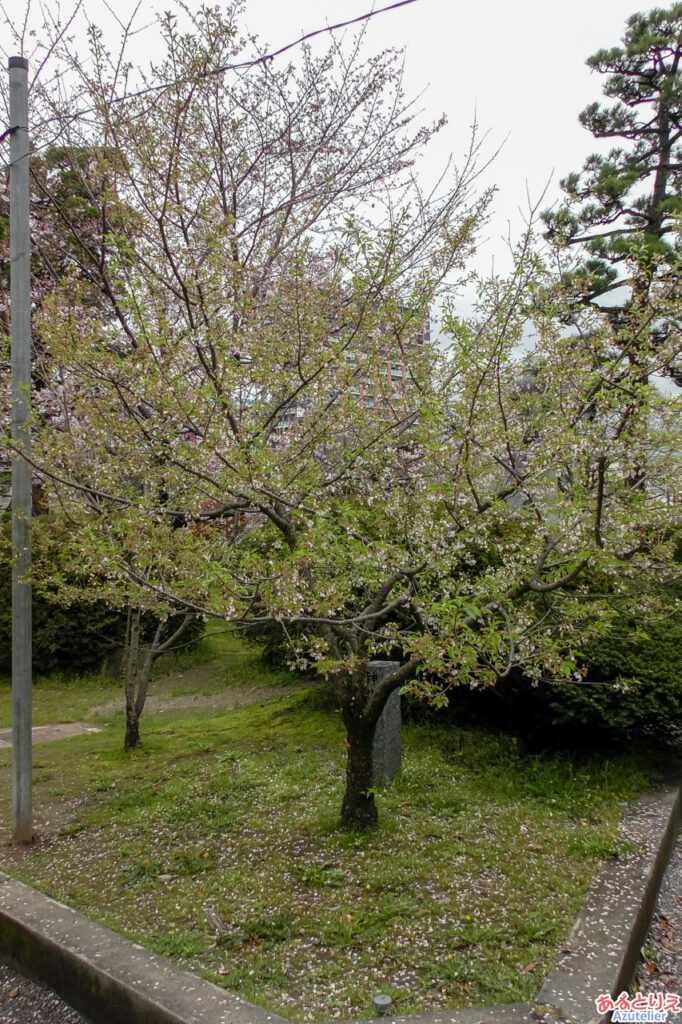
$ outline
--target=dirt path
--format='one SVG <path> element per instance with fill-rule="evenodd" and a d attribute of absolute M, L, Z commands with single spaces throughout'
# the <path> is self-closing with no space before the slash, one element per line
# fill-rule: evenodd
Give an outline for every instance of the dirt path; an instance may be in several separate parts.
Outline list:
<path fill-rule="evenodd" d="M 167 693 L 153 694 L 147 697 L 145 704 L 145 712 L 164 711 L 179 708 L 207 708 L 219 710 L 227 710 L 264 701 L 276 696 L 284 698 L 296 692 L 299 687 L 257 687 L 233 687 L 214 694 L 187 694 L 171 695 Z M 89 720 L 100 715 L 108 715 L 122 709 L 122 697 L 92 708 L 86 717 Z"/>
<path fill-rule="evenodd" d="M 148 697 L 145 704 L 145 713 L 162 712 L 181 708 L 223 710 L 228 710 L 263 701 L 278 696 L 284 699 L 296 691 L 298 687 L 255 687 L 233 687 L 214 694 L 184 694 L 174 695 L 164 692 Z M 73 721 L 32 726 L 32 743 L 39 743 L 62 739 L 86 733 L 102 731 L 102 727 L 91 724 L 92 720 L 98 717 L 111 715 L 123 710 L 123 697 L 121 695 L 105 703 L 92 707 L 86 716 L 86 721 Z M 0 728 L 0 749 L 7 749 L 12 747 L 12 728 Z"/>
<path fill-rule="evenodd" d="M 70 722 L 66 723 L 56 723 L 32 727 L 32 743 L 38 743 L 60 739 L 91 732 L 100 732 L 101 728 L 82 722 Z M 12 728 L 1 728 L 0 733 L 0 749 L 12 747 Z"/>
<path fill-rule="evenodd" d="M 243 680 L 231 680 L 229 666 L 218 665 L 213 661 L 206 661 L 181 670 L 171 671 L 152 679 L 145 705 L 145 713 L 161 712 L 178 708 L 205 708 L 219 710 L 227 710 L 262 701 L 278 696 L 284 698 L 289 696 L 304 684 L 289 686 L 276 686 L 240 685 Z M 91 708 L 86 717 L 87 722 L 98 716 L 108 716 L 123 709 L 123 693 L 105 703 Z"/>

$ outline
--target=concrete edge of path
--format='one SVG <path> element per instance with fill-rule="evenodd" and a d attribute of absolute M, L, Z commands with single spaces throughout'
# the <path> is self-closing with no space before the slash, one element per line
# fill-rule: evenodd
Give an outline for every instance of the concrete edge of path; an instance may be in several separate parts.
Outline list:
<path fill-rule="evenodd" d="M 0 872 L 0 957 L 54 990 L 97 1024 L 288 1024 L 284 1018 L 271 1014 L 175 965 L 16 880 Z M 575 1021 L 579 1024 L 593 1024 L 598 1021 L 594 1000 L 601 993 L 616 995 L 630 984 L 653 913 L 658 892 L 680 826 L 681 800 L 680 789 L 649 792 L 626 812 L 620 829 L 628 854 L 601 865 L 554 970 L 548 975 L 534 1003 L 507 1004 L 405 1017 L 386 1016 L 386 1024 L 517 1024 L 530 1019 Z"/>
<path fill-rule="evenodd" d="M 549 974 L 535 1000 L 535 1016 L 540 1019 L 557 1019 L 587 1024 L 609 1020 L 610 1014 L 600 1015 L 595 1008 L 595 998 L 602 994 L 615 996 L 628 989 L 634 977 L 643 944 L 650 926 L 662 880 L 679 832 L 682 803 L 682 790 L 678 787 L 649 792 L 627 810 L 621 823 L 620 839 L 629 851 L 625 856 L 606 861 L 599 868 L 555 968 Z"/>

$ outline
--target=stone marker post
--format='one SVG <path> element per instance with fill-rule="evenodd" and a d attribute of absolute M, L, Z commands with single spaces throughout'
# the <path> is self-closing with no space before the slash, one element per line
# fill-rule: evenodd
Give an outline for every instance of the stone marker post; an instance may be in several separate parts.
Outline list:
<path fill-rule="evenodd" d="M 373 780 L 375 785 L 383 785 L 393 781 L 401 766 L 401 699 L 398 687 L 390 696 L 383 710 L 376 727 L 373 750 Z M 367 668 L 367 677 L 371 694 L 384 678 L 399 668 L 401 663 L 397 661 L 377 661 L 369 661 Z"/>

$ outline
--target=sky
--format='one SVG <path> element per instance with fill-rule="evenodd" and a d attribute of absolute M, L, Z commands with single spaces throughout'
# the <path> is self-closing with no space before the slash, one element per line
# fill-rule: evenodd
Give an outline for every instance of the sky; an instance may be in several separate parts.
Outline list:
<path fill-rule="evenodd" d="M 600 48 L 619 44 L 628 17 L 636 10 L 650 10 L 655 4 L 637 5 L 637 0 L 574 0 L 570 5 L 553 0 L 465 0 L 414 0 L 412 4 L 375 16 L 368 24 L 365 51 L 369 54 L 387 46 L 404 50 L 406 94 L 417 97 L 425 121 L 445 114 L 449 122 L 432 143 L 422 169 L 426 181 L 433 180 L 452 154 L 455 163 L 462 162 L 474 118 L 484 139 L 483 156 L 489 158 L 499 151 L 482 178 L 482 184 L 497 186 L 492 218 L 481 236 L 477 266 L 480 271 L 503 270 L 509 263 L 505 237 L 520 235 L 529 201 L 536 205 L 546 189 L 546 199 L 539 204 L 543 209 L 558 198 L 560 178 L 581 166 L 586 156 L 598 146 L 579 124 L 577 115 L 588 103 L 601 98 L 601 78 L 585 66 L 586 58 Z M 244 24 L 273 50 L 325 25 L 354 18 L 372 9 L 372 0 L 245 0 Z M 100 24 L 112 23 L 105 0 L 82 0 L 88 17 Z M 141 0 L 137 17 L 140 25 L 153 21 L 153 12 L 173 5 L 162 0 Z M 115 11 L 122 20 L 134 9 L 137 0 L 115 0 Z M 144 57 L 148 56 L 152 30 L 140 33 L 136 41 Z M 277 59 L 296 61 L 296 49 Z M 375 9 L 387 5 L 391 0 L 375 0 Z M 185 0 L 190 8 L 198 6 L 201 0 Z M 350 41 L 357 28 L 345 29 Z"/>
<path fill-rule="evenodd" d="M 586 156 L 597 148 L 591 135 L 578 123 L 578 114 L 588 103 L 601 98 L 602 79 L 585 66 L 585 59 L 597 50 L 619 44 L 630 14 L 664 4 L 637 4 L 637 0 L 575 0 L 570 4 L 547 0 L 497 0 L 457 2 L 452 0 L 416 0 L 414 4 L 376 16 L 368 27 L 367 44 L 369 51 L 390 45 L 405 50 L 406 92 L 420 96 L 425 116 L 447 115 L 448 124 L 433 145 L 428 170 L 442 166 L 451 152 L 456 162 L 462 159 L 474 118 L 487 138 L 482 151 L 490 157 L 502 146 L 483 180 L 498 187 L 492 220 L 482 239 L 478 263 L 482 269 L 505 269 L 506 236 L 516 237 L 523 228 L 523 212 L 548 189 L 543 209 L 560 194 L 559 180 L 569 172 L 580 168 Z M 276 47 L 304 32 L 362 14 L 372 7 L 364 0 L 289 0 L 280 4 L 267 0 L 247 0 L 246 21 L 251 29 Z M 387 0 L 377 0 L 376 7 L 386 6 Z"/>

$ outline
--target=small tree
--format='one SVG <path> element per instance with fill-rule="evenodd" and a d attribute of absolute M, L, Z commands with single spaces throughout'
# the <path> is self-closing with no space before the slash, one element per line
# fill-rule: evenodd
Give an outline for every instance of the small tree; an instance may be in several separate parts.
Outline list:
<path fill-rule="evenodd" d="M 119 662 L 125 697 L 125 719 L 124 750 L 134 750 L 141 744 L 140 722 L 154 665 L 161 656 L 196 641 L 203 627 L 196 614 L 159 598 L 107 569 L 106 557 L 101 561 L 99 548 L 84 549 L 84 537 L 73 517 L 52 513 L 41 517 L 36 525 L 32 577 L 36 597 L 35 616 L 38 664 L 46 664 L 49 671 L 64 665 L 77 672 L 89 668 L 100 668 L 108 661 Z M 10 542 L 6 537 L 6 563 L 10 560 Z M 203 592 L 197 587 L 197 597 Z"/>
<path fill-rule="evenodd" d="M 195 614 L 188 612 L 181 613 L 179 624 L 170 628 L 168 637 L 163 637 L 164 627 L 178 617 L 166 615 L 158 616 L 151 641 L 141 647 L 141 635 L 142 609 L 129 607 L 126 634 L 124 669 L 126 723 L 124 741 L 124 751 L 136 750 L 141 745 L 140 726 L 140 719 L 144 709 L 153 666 L 159 657 L 175 648 L 196 618 Z"/>

